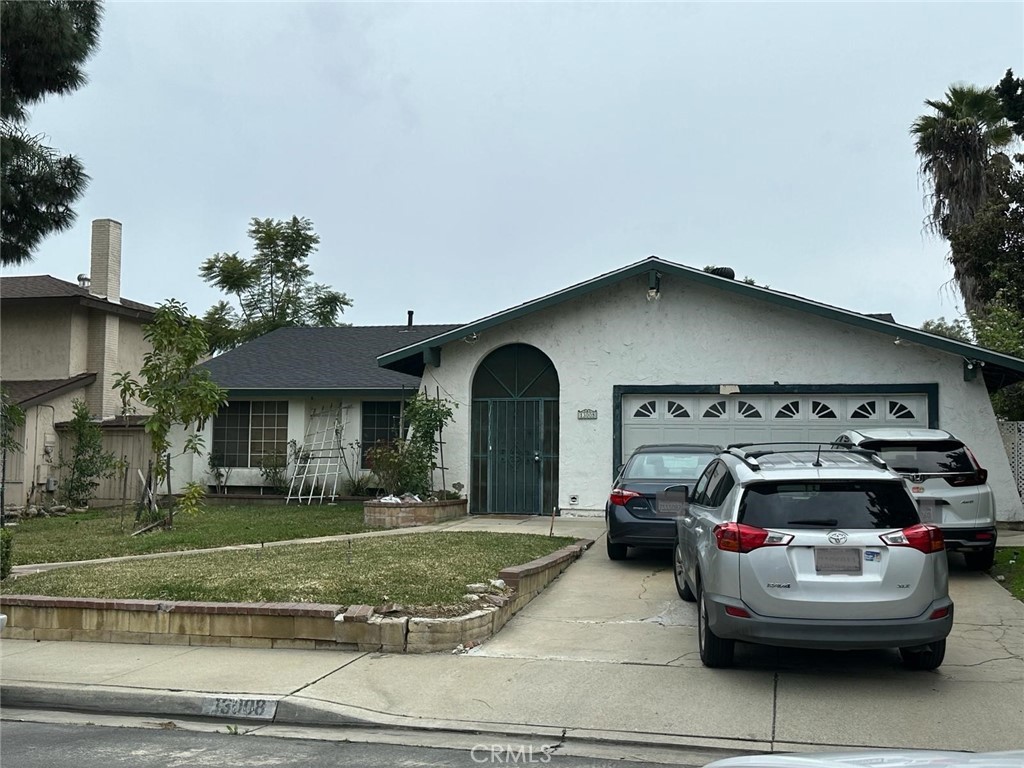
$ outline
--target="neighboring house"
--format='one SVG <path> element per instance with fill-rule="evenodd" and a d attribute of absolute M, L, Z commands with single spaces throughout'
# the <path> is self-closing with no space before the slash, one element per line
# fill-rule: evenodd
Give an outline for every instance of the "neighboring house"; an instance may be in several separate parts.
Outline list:
<path fill-rule="evenodd" d="M 653 257 L 469 324 L 390 339 L 393 349 L 379 354 L 380 373 L 362 365 L 348 372 L 343 361 L 354 356 L 344 344 L 326 351 L 322 333 L 344 329 L 292 329 L 287 367 L 315 377 L 315 387 L 288 394 L 289 437 L 301 434 L 302 403 L 341 381 L 352 395 L 352 411 L 363 412 L 363 391 L 382 373 L 406 374 L 403 385 L 448 397 L 459 404 L 453 424 L 444 432 L 446 480 L 465 484 L 472 513 L 601 514 L 615 469 L 636 445 L 672 441 L 712 443 L 775 440 L 830 440 L 847 428 L 872 424 L 941 427 L 961 436 L 989 471 L 1000 520 L 1023 520 L 1024 514 L 987 392 L 1024 378 L 1024 360 L 895 324 L 888 315 L 863 315 Z M 280 364 L 256 353 L 248 370 L 249 386 L 238 397 L 259 391 L 260 363 L 275 371 Z M 250 418 L 251 435 L 261 428 Z M 345 439 L 361 436 L 357 426 Z M 350 328 L 353 334 L 374 329 Z"/>
<path fill-rule="evenodd" d="M 142 433 L 135 418 L 126 426 L 118 417 L 121 402 L 113 386 L 116 372 L 138 372 L 149 346 L 143 337 L 142 325 L 152 319 L 155 308 L 120 297 L 121 224 L 109 218 L 93 221 L 90 275 L 80 275 L 77 284 L 46 275 L 3 277 L 0 281 L 0 384 L 8 390 L 12 400 L 26 412 L 25 426 L 17 437 L 24 451 L 7 457 L 5 501 L 21 504 L 43 500 L 43 494 L 55 488 L 59 461 L 61 424 L 72 418 L 72 400 L 84 399 L 94 417 L 103 421 L 108 434 Z M 108 500 L 122 496 L 109 490 Z"/>
<path fill-rule="evenodd" d="M 316 414 L 330 411 L 337 416 L 337 442 L 346 448 L 346 462 L 355 475 L 367 471 L 365 450 L 376 442 L 390 440 L 397 436 L 401 400 L 415 393 L 420 383 L 419 377 L 378 367 L 377 356 L 456 328 L 452 325 L 413 326 L 411 316 L 406 326 L 303 328 L 281 328 L 203 363 L 216 383 L 229 391 L 229 403 L 203 428 L 203 443 L 207 451 L 201 456 L 183 455 L 173 460 L 172 477 L 175 489 L 192 479 L 213 486 L 211 467 L 217 467 L 226 478 L 225 485 L 232 491 L 251 491 L 267 484 L 260 466 L 278 463 L 290 456 L 289 444 L 310 447 L 316 440 L 307 439 L 310 426 L 316 427 Z"/>

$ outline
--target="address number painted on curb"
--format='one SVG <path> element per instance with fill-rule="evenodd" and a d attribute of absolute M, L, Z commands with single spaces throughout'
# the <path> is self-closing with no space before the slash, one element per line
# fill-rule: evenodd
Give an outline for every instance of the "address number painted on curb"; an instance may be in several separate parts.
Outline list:
<path fill-rule="evenodd" d="M 230 697 L 218 697 L 207 699 L 203 704 L 203 716 L 235 717 L 263 720 L 273 720 L 276 714 L 277 700 L 265 699 Z"/>

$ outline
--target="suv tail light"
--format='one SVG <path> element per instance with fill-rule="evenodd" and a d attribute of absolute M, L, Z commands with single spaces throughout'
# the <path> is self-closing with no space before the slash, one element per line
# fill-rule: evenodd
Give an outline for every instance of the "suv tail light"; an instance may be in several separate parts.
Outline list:
<path fill-rule="evenodd" d="M 618 506 L 626 506 L 630 499 L 639 498 L 643 495 L 635 491 L 616 488 L 611 491 L 610 498 L 611 503 Z"/>
<path fill-rule="evenodd" d="M 716 525 L 713 531 L 717 544 L 718 549 L 731 552 L 746 553 L 762 547 L 771 546 L 785 546 L 792 540 L 794 536 L 733 522 Z"/>
<path fill-rule="evenodd" d="M 935 526 L 928 524 L 918 524 L 893 533 L 885 534 L 879 537 L 884 543 L 891 547 L 901 546 L 913 548 L 925 554 L 940 552 L 945 549 L 943 532 Z"/>

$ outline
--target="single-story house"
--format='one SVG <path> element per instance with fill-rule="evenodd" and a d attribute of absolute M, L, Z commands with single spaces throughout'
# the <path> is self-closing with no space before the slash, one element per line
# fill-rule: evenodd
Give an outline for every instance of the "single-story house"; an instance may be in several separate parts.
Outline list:
<path fill-rule="evenodd" d="M 966 441 L 989 474 L 1000 520 L 1024 520 L 1020 496 L 988 397 L 989 391 L 1024 379 L 1024 360 L 896 324 L 888 315 L 866 315 L 652 257 L 479 320 L 458 326 L 280 330 L 206 363 L 215 379 L 230 390 L 232 405 L 208 427 L 207 446 L 238 445 L 238 455 L 259 453 L 270 429 L 299 440 L 319 404 L 341 397 L 345 414 L 343 444 L 358 438 L 364 444 L 387 431 L 402 391 L 418 389 L 456 401 L 455 420 L 443 435 L 446 482 L 464 484 L 472 513 L 601 514 L 614 472 L 633 448 L 644 443 L 830 440 L 849 427 L 880 425 L 943 427 Z M 183 474 L 200 479 L 207 467 L 199 458 L 183 461 Z M 373 354 L 379 370 L 366 364 Z"/>

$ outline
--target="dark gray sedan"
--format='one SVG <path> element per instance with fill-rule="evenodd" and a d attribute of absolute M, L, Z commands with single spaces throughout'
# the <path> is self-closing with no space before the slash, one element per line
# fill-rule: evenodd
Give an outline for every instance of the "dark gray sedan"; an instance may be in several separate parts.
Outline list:
<path fill-rule="evenodd" d="M 629 546 L 651 548 L 673 548 L 676 538 L 676 516 L 682 512 L 683 495 L 680 486 L 691 488 L 705 468 L 720 450 L 719 446 L 696 444 L 640 445 L 631 455 L 621 469 L 614 483 L 606 505 L 606 520 L 608 529 L 606 540 L 608 557 L 613 560 L 625 560 Z"/>

